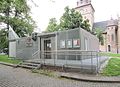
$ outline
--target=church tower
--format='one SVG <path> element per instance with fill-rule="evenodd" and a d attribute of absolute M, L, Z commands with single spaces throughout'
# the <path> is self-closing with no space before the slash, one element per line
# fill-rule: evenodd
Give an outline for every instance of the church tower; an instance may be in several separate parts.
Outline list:
<path fill-rule="evenodd" d="M 118 17 L 118 32 L 117 30 L 118 39 L 117 37 L 118 41 L 117 43 L 118 49 L 118 53 L 120 53 L 120 17 Z"/>
<path fill-rule="evenodd" d="M 107 47 L 106 45 L 107 49 L 106 47 L 108 53 L 109 52 L 118 53 L 118 44 L 117 46 L 118 40 L 118 20 L 115 20 L 111 18 L 111 20 L 109 20 L 106 27 L 107 29 L 106 28 L 107 33 L 107 37 L 106 41 L 107 39 L 106 43 Z"/>
<path fill-rule="evenodd" d="M 87 20 L 88 18 L 89 22 L 91 31 L 92 31 L 94 20 L 94 13 L 95 11 L 91 3 L 91 0 L 78 0 L 77 3 L 77 7 L 74 9 L 79 12 L 80 12 L 83 17 L 84 20 Z"/>

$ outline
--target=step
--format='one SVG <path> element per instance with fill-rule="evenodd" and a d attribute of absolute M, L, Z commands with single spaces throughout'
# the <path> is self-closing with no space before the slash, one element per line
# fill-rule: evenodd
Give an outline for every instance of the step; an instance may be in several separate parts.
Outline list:
<path fill-rule="evenodd" d="M 33 66 L 21 65 L 17 65 L 20 67 L 30 69 L 37 69 L 37 67 Z"/>
<path fill-rule="evenodd" d="M 41 63 L 37 61 L 32 61 L 26 60 L 22 62 L 29 63 L 38 64 L 42 64 Z"/>
<path fill-rule="evenodd" d="M 22 65 L 34 66 L 37 67 L 41 65 L 39 64 L 32 63 L 24 62 L 23 62 Z"/>

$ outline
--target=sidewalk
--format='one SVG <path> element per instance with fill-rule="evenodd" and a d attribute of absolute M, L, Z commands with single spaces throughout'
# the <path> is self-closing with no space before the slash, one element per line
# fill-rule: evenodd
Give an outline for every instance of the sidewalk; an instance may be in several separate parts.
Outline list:
<path fill-rule="evenodd" d="M 105 76 L 93 75 L 86 74 L 72 73 L 68 73 L 60 72 L 59 75 L 59 77 L 71 79 L 76 80 L 82 81 L 93 82 L 101 82 L 114 83 L 120 83 L 120 76 L 115 76 L 109 77 Z M 18 67 L 18 65 L 8 63 L 0 62 L 0 64 L 9 66 L 14 67 Z"/>
<path fill-rule="evenodd" d="M 81 74 L 71 73 L 60 73 L 60 75 L 61 77 L 70 79 L 83 81 L 96 82 L 102 82 L 115 83 L 120 83 L 120 76 L 116 77 L 118 76 L 106 77 L 108 76 L 102 76 L 92 75 L 88 75 L 84 74 L 86 75 Z"/>

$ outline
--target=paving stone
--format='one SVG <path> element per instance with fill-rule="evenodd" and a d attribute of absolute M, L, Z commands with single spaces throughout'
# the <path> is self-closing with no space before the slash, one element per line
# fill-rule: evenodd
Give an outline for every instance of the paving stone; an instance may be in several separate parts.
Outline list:
<path fill-rule="evenodd" d="M 46 76 L 33 73 L 32 73 L 28 70 L 20 68 L 13 68 L 8 66 L 0 65 L 0 87 L 120 87 L 120 84 L 118 83 L 105 83 L 89 82 L 78 81 L 72 80 L 62 79 L 50 77 Z"/>

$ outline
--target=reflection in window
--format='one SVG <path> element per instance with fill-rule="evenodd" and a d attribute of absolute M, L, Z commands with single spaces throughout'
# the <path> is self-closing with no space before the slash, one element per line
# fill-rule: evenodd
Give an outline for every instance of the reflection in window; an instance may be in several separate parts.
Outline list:
<path fill-rule="evenodd" d="M 60 43 L 60 48 L 65 48 L 65 40 L 61 40 Z"/>
<path fill-rule="evenodd" d="M 73 47 L 80 47 L 80 39 L 74 39 L 73 42 Z"/>
<path fill-rule="evenodd" d="M 72 48 L 72 40 L 70 39 L 71 40 L 67 40 L 67 48 Z"/>

